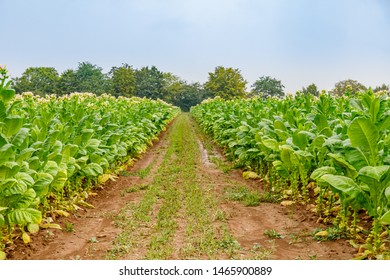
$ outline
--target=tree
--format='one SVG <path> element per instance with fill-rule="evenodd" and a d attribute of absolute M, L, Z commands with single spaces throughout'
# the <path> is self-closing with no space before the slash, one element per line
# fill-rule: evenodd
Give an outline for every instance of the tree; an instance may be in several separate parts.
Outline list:
<path fill-rule="evenodd" d="M 78 90 L 79 86 L 78 87 L 78 82 L 76 76 L 76 72 L 72 69 L 66 69 L 61 75 L 58 83 L 57 86 L 58 87 L 57 92 L 60 95 L 68 94 L 79 91 Z"/>
<path fill-rule="evenodd" d="M 143 67 L 135 72 L 136 88 L 136 95 L 140 97 L 145 97 L 153 99 L 159 99 L 157 98 L 163 99 L 164 91 L 164 76 L 162 72 L 158 70 L 155 66 L 150 67 L 152 68 L 147 67 Z"/>
<path fill-rule="evenodd" d="M 379 94 L 385 94 L 389 95 L 390 94 L 390 90 L 389 85 L 383 84 L 380 86 L 378 86 L 374 88 L 373 92 Z"/>
<path fill-rule="evenodd" d="M 338 96 L 342 96 L 345 94 L 355 94 L 361 91 L 363 91 L 367 90 L 367 88 L 356 80 L 348 79 L 347 80 L 343 80 L 335 84 L 335 88 L 334 89 L 330 91 L 333 95 Z"/>
<path fill-rule="evenodd" d="M 110 72 L 112 79 L 111 77 L 112 93 L 115 95 L 121 95 L 126 97 L 130 97 L 135 95 L 136 93 L 136 87 L 135 70 L 130 65 L 126 64 L 122 64 L 122 66 L 118 67 L 113 67 Z"/>
<path fill-rule="evenodd" d="M 175 96 L 181 92 L 186 83 L 177 76 L 169 72 L 164 72 L 163 75 L 164 84 L 163 89 L 163 99 L 168 102 L 173 103 Z"/>
<path fill-rule="evenodd" d="M 307 88 L 303 87 L 302 89 L 302 93 L 306 95 L 306 94 L 310 94 L 314 96 L 319 96 L 319 92 L 320 93 L 317 87 L 314 83 L 311 84 L 306 87 Z"/>
<path fill-rule="evenodd" d="M 49 67 L 29 67 L 23 72 L 21 77 L 14 79 L 14 87 L 16 92 L 19 93 L 30 91 L 37 95 L 44 96 L 47 94 L 55 94 L 57 91 L 57 84 L 59 80 L 58 72 L 55 68 Z"/>
<path fill-rule="evenodd" d="M 267 98 L 273 96 L 279 97 L 283 97 L 285 94 L 283 89 L 284 87 L 280 80 L 278 80 L 269 76 L 263 76 L 254 82 L 255 83 L 251 86 L 252 90 L 252 95 L 259 96 L 263 98 Z"/>
<path fill-rule="evenodd" d="M 210 71 L 208 81 L 204 84 L 204 88 L 208 91 L 214 96 L 219 96 L 225 99 L 231 99 L 237 97 L 246 97 L 246 89 L 245 91 L 247 81 L 245 81 L 241 74 L 239 69 L 227 68 L 221 66 L 217 66 L 212 74 Z"/>
<path fill-rule="evenodd" d="M 193 83 L 191 84 L 183 84 L 179 92 L 174 95 L 173 98 L 171 102 L 172 104 L 181 108 L 181 110 L 186 112 L 190 110 L 191 107 L 196 105 L 200 103 L 205 99 L 211 97 L 208 91 L 207 91 L 198 83 Z"/>
<path fill-rule="evenodd" d="M 99 95 L 105 92 L 109 92 L 109 81 L 107 75 L 102 73 L 102 68 L 92 64 L 89 62 L 83 62 L 79 64 L 78 68 L 75 73 L 75 77 L 77 82 L 77 91 L 82 92 L 91 92 Z"/>

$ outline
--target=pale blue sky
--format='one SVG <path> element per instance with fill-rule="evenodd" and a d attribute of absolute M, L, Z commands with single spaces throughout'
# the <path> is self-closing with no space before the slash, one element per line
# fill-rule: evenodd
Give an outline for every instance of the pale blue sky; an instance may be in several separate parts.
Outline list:
<path fill-rule="evenodd" d="M 137 68 L 154 65 L 163 71 L 171 72 L 188 81 L 205 82 L 216 66 L 239 68 L 249 86 L 260 76 L 267 75 L 280 79 L 288 92 L 293 92 L 311 83 L 316 83 L 320 89 L 331 89 L 337 81 L 350 78 L 357 80 L 368 86 L 373 86 L 390 83 L 390 1 L 382 0 L 273 0 L 159 0 L 94 0 L 0 0 L 0 64 L 6 64 L 13 76 L 19 76 L 28 66 L 54 66 L 60 73 L 66 69 L 77 68 L 78 62 L 88 61 L 102 67 L 106 73 L 111 67 L 127 63 Z"/>

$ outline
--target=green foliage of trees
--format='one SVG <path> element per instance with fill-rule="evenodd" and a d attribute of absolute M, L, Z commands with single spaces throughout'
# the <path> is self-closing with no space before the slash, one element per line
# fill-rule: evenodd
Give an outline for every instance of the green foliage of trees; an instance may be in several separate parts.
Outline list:
<path fill-rule="evenodd" d="M 35 94 L 43 96 L 47 94 L 53 94 L 57 93 L 57 86 L 60 78 L 56 69 L 51 67 L 29 67 L 23 72 L 22 76 L 14 80 L 14 87 L 16 92 L 19 93 L 30 91 L 35 93 Z"/>
<path fill-rule="evenodd" d="M 43 96 L 50 94 L 64 95 L 76 92 L 92 92 L 98 95 L 108 93 L 117 96 L 123 96 L 128 97 L 135 96 L 153 99 L 160 99 L 178 106 L 184 111 L 188 111 L 190 107 L 199 104 L 203 99 L 219 96 L 224 99 L 242 98 L 254 96 L 259 96 L 265 99 L 272 96 L 279 97 L 284 97 L 284 85 L 278 80 L 269 76 L 263 76 L 256 80 L 251 87 L 251 92 L 247 94 L 246 89 L 247 82 L 242 76 L 239 69 L 218 66 L 209 75 L 208 79 L 204 84 L 196 83 L 188 83 L 172 73 L 160 71 L 156 66 L 146 67 L 137 69 L 127 63 L 112 67 L 108 73 L 104 73 L 102 68 L 89 62 L 81 62 L 76 69 L 67 69 L 60 74 L 52 67 L 28 67 L 20 77 L 12 79 L 16 93 L 29 92 Z M 330 93 L 339 96 L 346 94 L 354 94 L 367 88 L 355 80 L 345 80 L 337 83 Z M 312 83 L 300 91 L 303 95 L 310 95 L 319 96 L 319 91 L 316 85 Z M 378 95 L 390 95 L 389 85 L 383 84 L 372 91 Z"/>
<path fill-rule="evenodd" d="M 159 71 L 155 65 L 151 67 L 144 67 L 139 70 L 135 71 L 136 89 L 136 96 L 141 97 L 145 97 L 153 99 L 163 99 L 164 81 L 164 77 L 163 72 Z"/>
<path fill-rule="evenodd" d="M 259 96 L 266 98 L 273 96 L 278 97 L 283 97 L 285 94 L 283 89 L 284 87 L 280 80 L 278 80 L 269 76 L 263 76 L 256 80 L 252 86 L 252 95 Z"/>
<path fill-rule="evenodd" d="M 331 93 L 336 96 L 342 96 L 345 94 L 355 94 L 359 92 L 366 91 L 367 89 L 364 85 L 355 80 L 349 79 L 345 80 L 343 80 L 335 84 L 335 86 L 333 90 L 331 90 Z"/>
<path fill-rule="evenodd" d="M 205 99 L 211 97 L 210 93 L 206 90 L 205 90 L 201 84 L 197 83 L 194 83 L 190 84 L 182 84 L 181 88 L 180 89 L 173 97 L 170 101 L 172 104 L 181 108 L 181 110 L 186 112 L 190 110 L 190 108 L 200 103 Z"/>
<path fill-rule="evenodd" d="M 68 94 L 79 91 L 78 90 L 78 83 L 76 77 L 76 73 L 73 69 L 69 69 L 64 71 L 61 75 L 61 76 L 57 85 L 58 87 L 58 92 L 56 92 L 60 95 Z"/>
<path fill-rule="evenodd" d="M 123 96 L 128 97 L 135 96 L 136 92 L 136 87 L 135 70 L 130 65 L 126 64 L 122 64 L 122 66 L 118 67 L 113 67 L 110 72 L 111 76 L 111 86 L 112 86 L 111 90 L 114 95 L 119 96 Z"/>
<path fill-rule="evenodd" d="M 385 94 L 389 95 L 390 93 L 390 89 L 389 85 L 383 84 L 380 86 L 378 86 L 373 89 L 373 92 L 379 94 Z"/>
<path fill-rule="evenodd" d="M 206 90 L 210 92 L 214 96 L 219 96 L 224 99 L 230 99 L 238 97 L 246 97 L 246 90 L 245 90 L 247 82 L 241 74 L 239 69 L 227 68 L 220 66 L 215 68 L 214 72 L 210 72 L 208 80 L 204 86 Z"/>
<path fill-rule="evenodd" d="M 310 94 L 314 96 L 319 96 L 320 92 L 317 87 L 314 83 L 311 84 L 306 87 L 307 88 L 303 87 L 301 92 L 305 95 Z"/>
<path fill-rule="evenodd" d="M 89 62 L 80 62 L 78 68 L 75 73 L 75 77 L 77 86 L 77 92 L 92 92 L 98 95 L 109 91 L 110 84 L 107 75 L 103 74 L 102 68 Z"/>

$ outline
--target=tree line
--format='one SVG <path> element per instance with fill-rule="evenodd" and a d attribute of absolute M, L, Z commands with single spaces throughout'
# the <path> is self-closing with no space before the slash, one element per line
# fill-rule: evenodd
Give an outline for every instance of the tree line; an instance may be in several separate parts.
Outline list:
<path fill-rule="evenodd" d="M 68 69 L 60 74 L 54 67 L 28 67 L 21 76 L 13 79 L 13 86 L 17 93 L 29 91 L 42 96 L 50 94 L 63 95 L 75 92 L 92 92 L 98 95 L 108 93 L 117 96 L 131 97 L 135 96 L 156 99 L 160 99 L 180 107 L 184 111 L 188 111 L 190 107 L 195 105 L 207 98 L 219 96 L 225 99 L 240 98 L 258 96 L 263 98 L 276 97 L 281 97 L 285 96 L 284 86 L 280 80 L 269 76 L 263 76 L 257 79 L 251 86 L 248 93 L 247 82 L 242 75 L 239 69 L 219 66 L 209 73 L 208 79 L 204 84 L 198 83 L 189 83 L 169 72 L 163 72 L 154 66 L 148 66 L 137 69 L 128 64 L 112 67 L 108 73 L 104 73 L 102 68 L 89 62 L 81 62 L 76 69 Z M 348 79 L 338 82 L 330 93 L 340 96 L 346 93 L 351 94 L 368 89 L 357 81 Z M 320 92 L 314 83 L 300 89 L 301 94 L 312 94 L 318 96 Z M 374 91 L 389 93 L 389 86 L 384 84 L 375 88 Z"/>

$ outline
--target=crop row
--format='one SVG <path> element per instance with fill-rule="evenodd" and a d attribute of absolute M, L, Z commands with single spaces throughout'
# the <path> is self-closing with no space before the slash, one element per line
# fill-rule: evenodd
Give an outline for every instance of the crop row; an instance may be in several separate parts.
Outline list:
<path fill-rule="evenodd" d="M 107 95 L 96 96 L 90 93 L 77 93 L 61 97 L 49 96 L 45 98 L 37 97 L 30 93 L 15 96 L 15 94 L 3 77 L 0 86 L 0 236 L 4 241 L 12 235 L 20 235 L 26 243 L 30 240 L 28 232 L 35 233 L 45 224 L 50 226 L 50 219 L 45 218 L 47 213 L 54 215 L 63 213 L 88 205 L 85 201 L 89 194 L 93 185 L 107 179 L 121 164 L 142 153 L 177 114 L 179 109 L 163 102 L 137 98 L 117 98 Z M 3 242 L 0 242 L 0 254 L 4 257 L 2 252 Z"/>
<path fill-rule="evenodd" d="M 340 209 L 332 220 L 339 233 L 354 235 L 359 231 L 359 214 L 366 213 L 372 218 L 372 226 L 366 240 L 364 257 L 376 255 L 386 250 L 382 237 L 389 231 L 390 217 L 390 138 L 389 134 L 390 124 L 390 105 L 387 96 L 376 96 L 370 91 L 356 95 L 338 98 L 325 94 L 315 97 L 311 95 L 301 95 L 291 96 L 284 99 L 246 99 L 225 101 L 219 98 L 205 101 L 191 110 L 193 117 L 197 120 L 204 131 L 209 134 L 224 148 L 226 155 L 238 165 L 258 173 L 263 179 L 264 185 L 269 192 L 288 194 L 292 200 L 308 203 L 315 196 L 317 214 L 324 220 L 329 220 L 335 209 Z"/>

